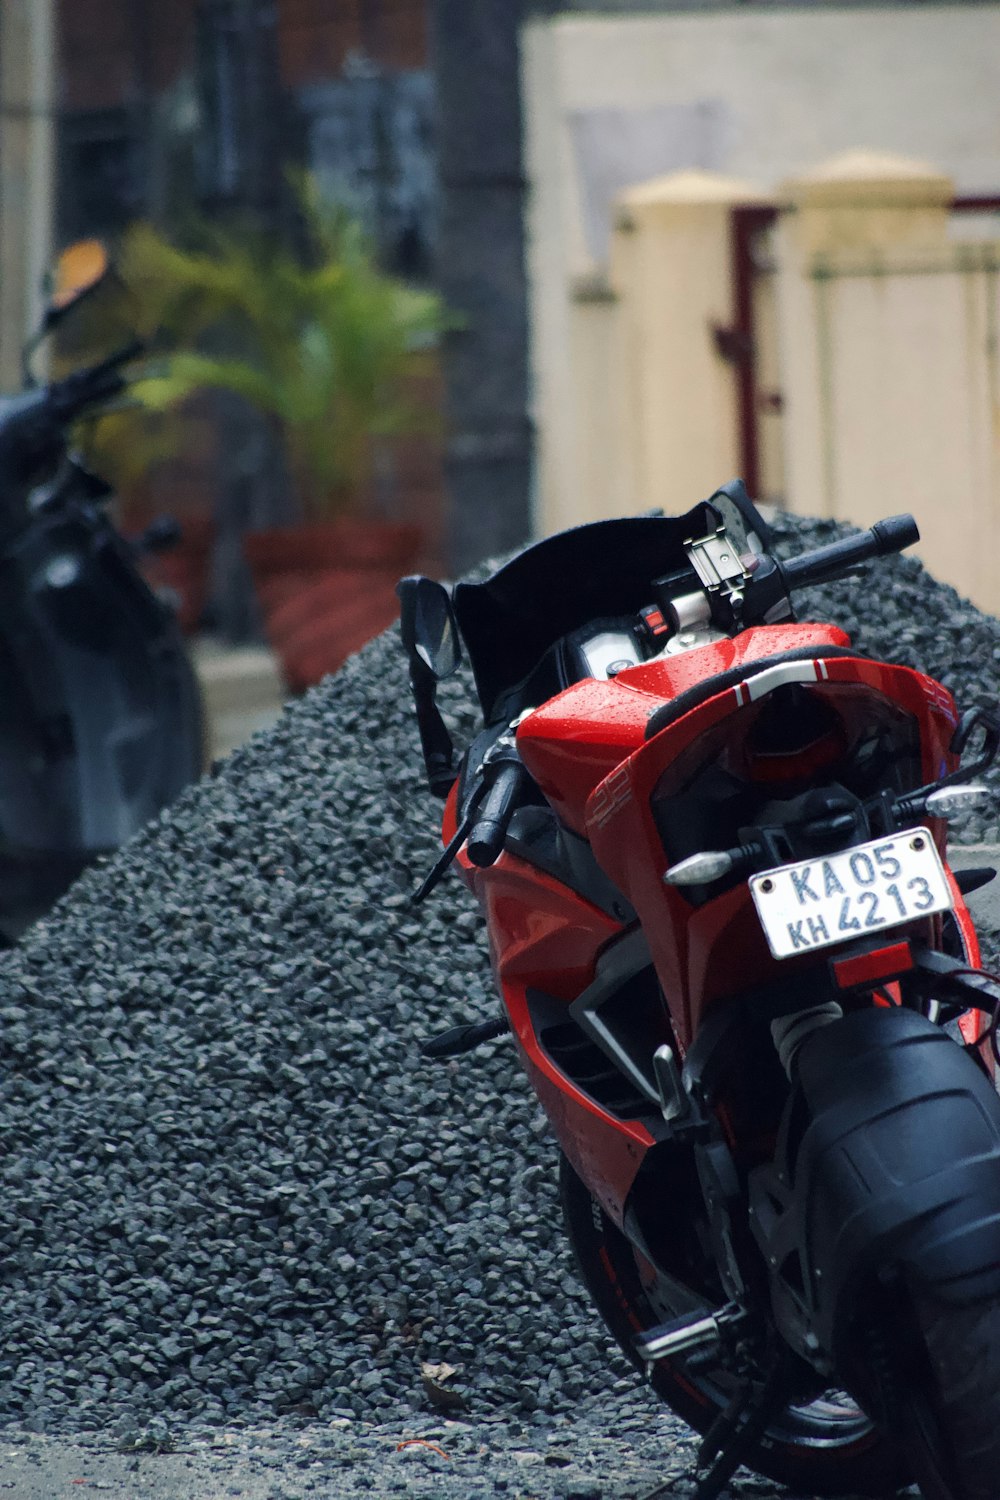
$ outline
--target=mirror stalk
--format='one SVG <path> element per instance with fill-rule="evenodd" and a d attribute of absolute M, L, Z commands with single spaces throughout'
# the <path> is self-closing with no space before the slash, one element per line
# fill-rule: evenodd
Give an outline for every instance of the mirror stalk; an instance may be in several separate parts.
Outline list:
<path fill-rule="evenodd" d="M 396 590 L 401 606 L 400 632 L 409 660 L 410 677 L 428 784 L 433 795 L 446 798 L 456 775 L 454 743 L 436 701 L 436 684 L 457 670 L 461 660 L 458 630 L 449 593 L 444 586 L 426 577 L 411 575 L 401 580 Z"/>

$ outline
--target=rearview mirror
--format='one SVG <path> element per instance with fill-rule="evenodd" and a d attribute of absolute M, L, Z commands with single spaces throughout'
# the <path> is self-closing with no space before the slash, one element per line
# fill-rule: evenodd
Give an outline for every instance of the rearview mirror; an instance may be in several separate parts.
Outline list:
<path fill-rule="evenodd" d="M 401 580 L 397 587 L 401 608 L 401 637 L 411 662 L 423 664 L 436 681 L 454 674 L 461 662 L 461 650 L 457 624 L 450 596 L 444 585 L 424 576 L 412 575 Z"/>
<path fill-rule="evenodd" d="M 89 239 L 75 242 L 64 249 L 58 257 L 49 285 L 49 298 L 43 320 L 43 332 L 51 332 L 80 301 L 104 282 L 111 270 L 107 249 L 99 239 Z"/>
<path fill-rule="evenodd" d="M 105 246 L 99 239 L 89 239 L 76 242 L 64 248 L 44 280 L 45 305 L 38 326 L 23 346 L 21 359 L 24 382 L 27 387 L 35 384 L 31 368 L 32 357 L 44 339 L 58 329 L 75 329 L 68 344 L 60 348 L 59 357 L 72 361 L 75 353 L 72 340 L 81 338 L 86 362 L 93 362 L 95 351 L 92 344 L 94 329 L 107 328 L 115 338 L 121 323 L 121 314 L 116 305 L 126 289 L 118 277 Z M 68 316 L 101 287 L 109 299 L 106 308 L 99 308 L 97 318 L 68 321 Z"/>
<path fill-rule="evenodd" d="M 98 285 L 109 272 L 109 260 L 106 248 L 100 240 L 90 239 L 76 242 L 65 248 L 58 257 L 52 281 L 50 305 L 60 312 Z"/>
<path fill-rule="evenodd" d="M 460 666 L 461 654 L 457 622 L 448 590 L 441 584 L 424 576 L 412 575 L 402 579 L 396 587 L 401 606 L 401 635 L 409 660 L 410 677 L 429 788 L 436 796 L 447 797 L 455 776 L 455 756 L 452 738 L 436 703 L 436 683 L 451 675 Z"/>

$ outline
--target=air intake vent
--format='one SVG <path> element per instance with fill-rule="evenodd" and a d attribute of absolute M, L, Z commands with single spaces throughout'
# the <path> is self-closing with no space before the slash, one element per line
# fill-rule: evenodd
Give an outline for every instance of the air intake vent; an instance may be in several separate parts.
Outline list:
<path fill-rule="evenodd" d="M 610 1061 L 600 1047 L 586 1036 L 574 1021 L 548 1025 L 540 1031 L 540 1042 L 554 1064 L 584 1093 L 603 1109 L 621 1119 L 630 1119 L 653 1113 L 653 1106 Z"/>

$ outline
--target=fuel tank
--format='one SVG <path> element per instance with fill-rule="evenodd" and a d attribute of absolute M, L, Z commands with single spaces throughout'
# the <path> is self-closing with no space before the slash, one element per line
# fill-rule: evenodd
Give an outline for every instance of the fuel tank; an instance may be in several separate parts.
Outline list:
<path fill-rule="evenodd" d="M 691 689 L 758 661 L 795 650 L 850 646 L 849 636 L 834 626 L 808 623 L 784 624 L 747 629 L 734 639 L 723 639 L 674 655 L 666 655 L 626 669 L 610 680 L 587 678 L 573 685 L 523 719 L 517 733 L 518 749 L 527 768 L 562 821 L 576 833 L 586 834 L 585 806 L 595 788 L 644 743 L 650 719 L 657 710 Z"/>

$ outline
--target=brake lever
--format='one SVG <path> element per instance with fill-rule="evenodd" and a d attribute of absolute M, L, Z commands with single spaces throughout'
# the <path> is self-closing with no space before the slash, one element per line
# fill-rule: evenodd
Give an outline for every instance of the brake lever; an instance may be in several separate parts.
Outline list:
<path fill-rule="evenodd" d="M 1000 748 L 1000 715 L 995 711 L 979 706 L 962 714 L 949 747 L 952 753 L 961 755 L 977 726 L 983 729 L 983 746 L 980 759 L 968 767 L 961 767 L 949 777 L 944 778 L 938 785 L 946 785 L 958 779 L 964 780 L 981 773 L 992 765 Z"/>
<path fill-rule="evenodd" d="M 922 815 L 927 810 L 933 815 L 952 816 L 959 809 L 947 810 L 943 805 L 938 812 L 928 806 L 928 801 L 937 793 L 964 784 L 991 767 L 1000 751 L 1000 716 L 989 708 L 977 707 L 963 713 L 949 746 L 951 752 L 960 756 L 977 728 L 982 728 L 984 737 L 982 749 L 978 759 L 967 765 L 963 765 L 939 779 L 897 799 L 894 808 L 897 816 L 904 818 Z M 980 801 L 988 789 L 968 787 L 969 794 L 976 793 Z M 972 806 L 971 795 L 963 799 Z"/>

